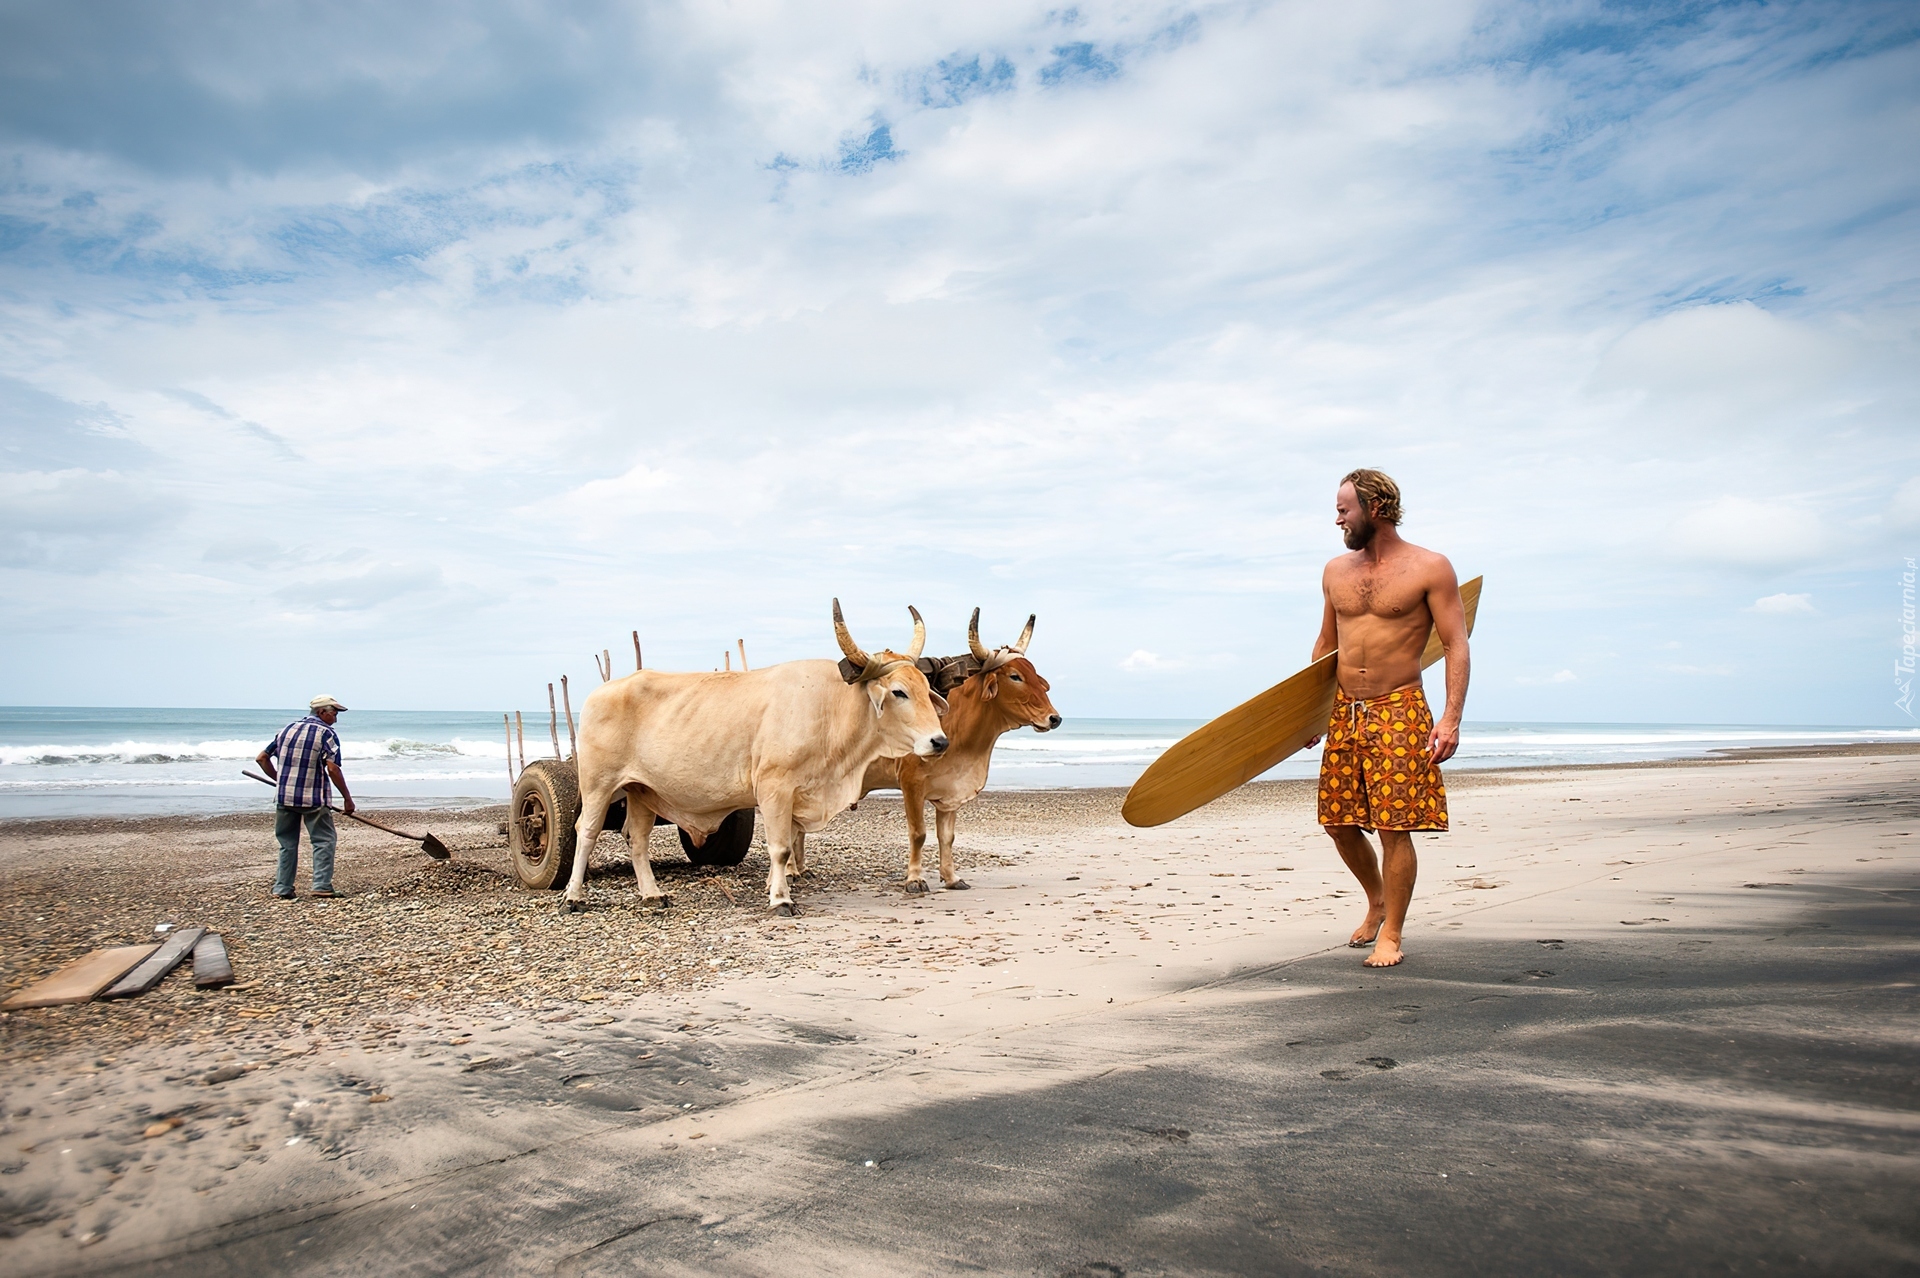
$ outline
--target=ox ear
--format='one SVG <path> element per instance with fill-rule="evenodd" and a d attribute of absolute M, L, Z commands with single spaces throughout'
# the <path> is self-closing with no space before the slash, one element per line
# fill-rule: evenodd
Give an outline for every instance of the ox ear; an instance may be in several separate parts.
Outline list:
<path fill-rule="evenodd" d="M 889 692 L 888 687 L 877 680 L 865 682 L 864 687 L 876 718 L 883 717 Z"/>
<path fill-rule="evenodd" d="M 948 712 L 949 705 L 946 699 L 936 691 L 930 688 L 928 693 L 938 716 L 944 718 Z"/>
<path fill-rule="evenodd" d="M 982 690 L 981 695 L 983 700 L 993 700 L 997 695 L 998 674 L 990 672 L 984 676 L 982 683 Z"/>

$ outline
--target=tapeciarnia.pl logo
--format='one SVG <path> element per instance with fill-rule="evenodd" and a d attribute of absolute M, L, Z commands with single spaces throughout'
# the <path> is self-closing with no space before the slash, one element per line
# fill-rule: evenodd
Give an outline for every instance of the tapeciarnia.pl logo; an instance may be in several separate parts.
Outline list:
<path fill-rule="evenodd" d="M 1897 695 L 1894 705 L 1912 718 L 1914 714 L 1913 703 L 1914 699 L 1913 682 L 1916 665 L 1916 560 L 1909 556 L 1905 561 L 1905 570 L 1901 577 L 1902 591 L 1901 625 L 1902 631 L 1902 643 L 1901 654 L 1894 665 L 1894 678 Z"/>

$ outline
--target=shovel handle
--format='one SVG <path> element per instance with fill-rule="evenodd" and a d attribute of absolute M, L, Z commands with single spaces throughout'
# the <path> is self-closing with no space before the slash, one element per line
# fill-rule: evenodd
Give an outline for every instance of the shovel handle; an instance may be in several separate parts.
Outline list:
<path fill-rule="evenodd" d="M 337 812 L 349 818 L 383 831 L 415 842 L 423 842 L 426 836 L 410 834 L 393 828 L 356 814 L 349 814 L 329 805 L 330 810 Z"/>
<path fill-rule="evenodd" d="M 414 842 L 423 842 L 426 836 L 409 834 L 356 814 L 347 813 L 330 805 L 325 805 L 329 810 L 377 829 Z M 271 779 L 243 768 L 242 775 L 271 786 L 275 784 Z"/>

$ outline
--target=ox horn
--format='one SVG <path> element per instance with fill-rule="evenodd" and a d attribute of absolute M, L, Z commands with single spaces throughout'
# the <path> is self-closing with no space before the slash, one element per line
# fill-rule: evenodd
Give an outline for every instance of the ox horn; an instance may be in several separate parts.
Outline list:
<path fill-rule="evenodd" d="M 865 669 L 870 669 L 873 663 L 872 658 L 855 643 L 847 628 L 838 599 L 834 597 L 832 610 L 836 639 L 846 658 L 855 665 Z"/>
<path fill-rule="evenodd" d="M 979 636 L 979 626 L 980 610 L 977 606 L 973 611 L 969 626 L 968 638 L 970 651 L 973 657 L 983 664 L 989 661 L 992 655 L 984 646 Z"/>
<path fill-rule="evenodd" d="M 1013 652 L 1023 655 L 1031 639 L 1035 627 L 1036 615 L 1031 614 L 1019 638 L 1011 647 Z"/>
<path fill-rule="evenodd" d="M 926 637 L 926 627 L 923 619 L 915 607 L 909 604 L 909 610 L 914 622 L 914 634 L 910 650 L 907 655 L 910 660 L 917 661 L 921 655 L 925 645 Z"/>

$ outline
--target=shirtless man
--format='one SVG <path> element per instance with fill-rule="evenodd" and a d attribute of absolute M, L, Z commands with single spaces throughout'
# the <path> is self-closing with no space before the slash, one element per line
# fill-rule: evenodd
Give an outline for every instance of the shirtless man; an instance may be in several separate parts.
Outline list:
<path fill-rule="evenodd" d="M 1319 782 L 1319 820 L 1367 895 L 1367 915 L 1348 943 L 1355 948 L 1375 946 L 1365 965 L 1384 968 L 1402 963 L 1402 930 L 1418 869 L 1411 832 L 1447 830 L 1446 798 L 1438 766 L 1456 752 L 1469 673 L 1469 651 L 1463 606 L 1454 569 L 1445 557 L 1400 538 L 1401 499 L 1396 483 L 1378 470 L 1360 469 L 1344 477 L 1336 493 L 1336 521 L 1349 552 L 1330 561 L 1323 572 L 1324 618 L 1313 652 L 1315 661 L 1337 648 L 1337 688 Z M 1436 724 L 1422 689 L 1420 660 L 1432 627 L 1437 629 L 1446 654 L 1446 702 Z M 1378 829 L 1382 853 L 1378 860 L 1366 833 Z"/>

